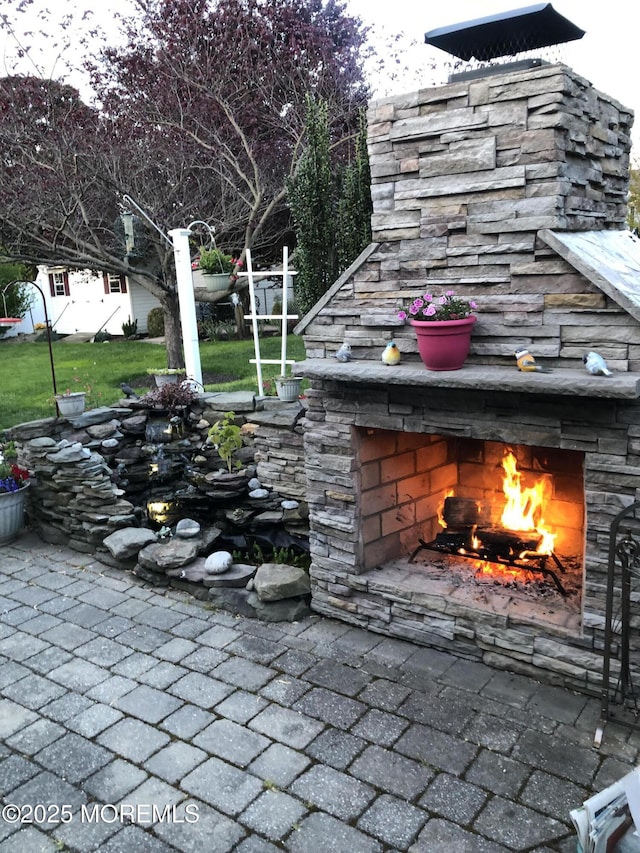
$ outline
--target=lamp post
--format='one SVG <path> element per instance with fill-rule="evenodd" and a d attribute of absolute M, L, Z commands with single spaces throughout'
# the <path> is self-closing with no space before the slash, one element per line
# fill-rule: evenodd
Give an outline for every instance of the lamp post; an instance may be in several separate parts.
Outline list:
<path fill-rule="evenodd" d="M 14 280 L 3 287 L 2 292 L 5 316 L 7 311 L 6 306 L 6 300 L 5 293 L 12 287 L 21 284 L 27 284 L 36 288 L 42 297 L 44 310 L 50 365 L 53 389 L 54 393 L 54 400 L 57 393 L 57 389 L 53 356 L 50 324 L 45 296 L 40 286 L 33 281 L 24 282 L 19 280 Z M 59 413 L 56 402 L 56 413 Z"/>

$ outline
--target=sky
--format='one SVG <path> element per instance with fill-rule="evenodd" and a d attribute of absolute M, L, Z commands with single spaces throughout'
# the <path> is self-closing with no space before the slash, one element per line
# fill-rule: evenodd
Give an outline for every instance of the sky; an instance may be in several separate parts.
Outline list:
<path fill-rule="evenodd" d="M 560 48 L 557 58 L 592 83 L 595 88 L 612 97 L 636 113 L 636 123 L 632 135 L 635 156 L 640 156 L 640 86 L 638 82 L 637 53 L 640 46 L 637 29 L 632 19 L 634 4 L 627 2 L 614 2 L 607 5 L 586 2 L 582 0 L 552 0 L 554 9 L 586 32 L 582 39 L 567 43 Z M 404 32 L 407 44 L 415 42 L 407 53 L 417 76 L 408 79 L 410 86 L 403 86 L 403 79 L 393 82 L 393 93 L 413 90 L 417 80 L 419 85 L 445 82 L 445 78 L 433 81 L 429 66 L 431 58 L 445 63 L 451 56 L 424 43 L 425 33 L 438 28 L 537 4 L 510 0 L 447 0 L 443 2 L 418 3 L 414 0 L 346 0 L 349 11 L 388 35 Z M 388 85 L 382 84 L 381 94 L 391 94 Z"/>
<path fill-rule="evenodd" d="M 449 55 L 424 43 L 424 34 L 434 29 L 532 5 L 524 0 L 452 0 L 419 3 L 414 0 L 346 0 L 348 11 L 360 17 L 364 23 L 373 27 L 383 51 L 386 39 L 400 37 L 396 43 L 412 72 L 402 74 L 390 82 L 388 78 L 377 78 L 373 81 L 375 97 L 411 91 L 420 86 L 446 82 L 444 63 L 451 59 Z M 640 92 L 636 60 L 639 43 L 637 31 L 631 16 L 634 4 L 627 2 L 612 2 L 607 7 L 582 0 L 553 0 L 553 8 L 586 32 L 582 39 L 562 45 L 552 58 L 564 62 L 599 89 L 636 112 L 637 124 L 632 133 L 635 157 L 640 159 Z M 68 0 L 63 4 L 54 4 L 61 15 L 71 8 L 92 9 L 98 18 L 106 5 L 96 0 Z M 113 0 L 108 6 L 109 11 L 124 7 L 128 0 Z M 443 67 L 438 80 L 430 68 L 434 61 Z M 36 0 L 36 4 L 48 5 L 44 0 Z M 0 33 L 0 62 L 3 39 Z"/>

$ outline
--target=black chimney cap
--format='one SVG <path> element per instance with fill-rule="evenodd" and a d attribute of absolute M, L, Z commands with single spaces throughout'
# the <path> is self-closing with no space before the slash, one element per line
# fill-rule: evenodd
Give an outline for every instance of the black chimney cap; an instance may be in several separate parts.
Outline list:
<path fill-rule="evenodd" d="M 425 42 L 464 60 L 474 59 L 484 61 L 582 38 L 585 32 L 555 10 L 550 3 L 542 3 L 433 30 L 425 34 Z"/>

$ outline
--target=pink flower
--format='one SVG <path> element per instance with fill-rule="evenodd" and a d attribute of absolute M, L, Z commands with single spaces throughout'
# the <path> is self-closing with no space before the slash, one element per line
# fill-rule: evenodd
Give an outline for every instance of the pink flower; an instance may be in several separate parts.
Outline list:
<path fill-rule="evenodd" d="M 437 313 L 437 309 L 435 305 L 431 304 L 430 304 L 423 312 L 425 316 L 430 317 L 436 314 Z"/>

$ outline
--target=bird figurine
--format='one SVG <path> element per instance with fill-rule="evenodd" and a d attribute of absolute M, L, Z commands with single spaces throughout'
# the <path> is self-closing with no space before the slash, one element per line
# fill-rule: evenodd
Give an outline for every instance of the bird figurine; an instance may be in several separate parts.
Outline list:
<path fill-rule="evenodd" d="M 518 370 L 525 372 L 537 372 L 548 373 L 552 372 L 552 369 L 537 364 L 534 357 L 529 352 L 527 349 L 520 349 L 515 352 Z"/>
<path fill-rule="evenodd" d="M 590 351 L 583 356 L 583 362 L 588 373 L 594 375 L 612 376 L 612 371 L 608 368 L 604 359 L 600 354 Z"/>
<path fill-rule="evenodd" d="M 347 362 L 351 360 L 352 356 L 352 352 L 351 345 L 345 341 L 340 347 L 335 354 L 335 358 L 341 362 Z"/>
<path fill-rule="evenodd" d="M 133 388 L 126 383 L 122 382 L 124 383 L 119 384 L 121 389 L 127 398 L 139 399 L 139 395 L 135 392 Z"/>
<path fill-rule="evenodd" d="M 389 341 L 386 345 L 381 357 L 382 362 L 387 365 L 394 366 L 400 362 L 401 358 L 401 353 L 394 341 Z"/>

